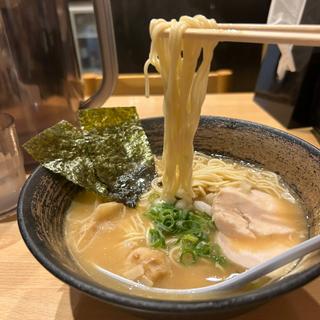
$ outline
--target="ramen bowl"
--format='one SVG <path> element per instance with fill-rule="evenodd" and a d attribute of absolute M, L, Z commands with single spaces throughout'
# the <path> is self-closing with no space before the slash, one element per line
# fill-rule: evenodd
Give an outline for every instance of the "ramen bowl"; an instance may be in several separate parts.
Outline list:
<path fill-rule="evenodd" d="M 221 293 L 198 294 L 191 289 L 188 293 L 180 294 L 176 292 L 159 292 L 130 285 L 121 281 L 111 273 L 106 275 L 107 282 L 103 286 L 80 269 L 69 253 L 64 238 L 64 221 L 67 210 L 73 198 L 80 189 L 60 176 L 52 173 L 40 166 L 29 178 L 22 189 L 18 206 L 18 222 L 22 236 L 28 248 L 38 261 L 51 273 L 72 287 L 103 301 L 152 319 L 159 317 L 191 319 L 197 316 L 219 319 L 227 318 L 244 312 L 280 295 L 306 284 L 320 274 L 320 258 L 315 254 L 304 257 L 293 271 L 264 286 L 243 290 Z M 320 233 L 320 150 L 305 142 L 284 132 L 258 124 L 239 120 L 217 117 L 202 117 L 194 142 L 195 150 L 209 154 L 219 154 L 259 165 L 280 175 L 296 193 L 302 201 L 308 215 L 309 233 L 310 237 Z M 142 124 L 149 139 L 154 154 L 161 154 L 163 138 L 163 118 L 142 119 Z"/>

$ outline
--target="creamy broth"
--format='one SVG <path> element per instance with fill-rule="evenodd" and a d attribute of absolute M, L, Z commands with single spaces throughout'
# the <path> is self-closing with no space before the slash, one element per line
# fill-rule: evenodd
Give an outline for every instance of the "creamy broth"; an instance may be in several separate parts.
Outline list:
<path fill-rule="evenodd" d="M 141 206 L 136 209 L 132 209 L 126 208 L 125 213 L 118 216 L 111 217 L 109 221 L 109 226 L 104 226 L 100 225 L 100 231 L 93 230 L 92 234 L 93 240 L 90 236 L 86 239 L 86 243 L 79 246 L 79 240 L 81 237 L 81 230 L 92 213 L 97 200 L 95 196 L 88 192 L 80 192 L 75 198 L 67 214 L 65 234 L 68 246 L 74 258 L 82 268 L 91 276 L 103 284 L 103 270 L 107 270 L 119 275 L 123 276 L 127 270 L 124 262 L 133 249 L 140 246 L 147 247 L 146 239 L 136 239 L 130 240 L 129 233 L 134 228 L 132 220 L 141 221 L 146 229 L 150 226 L 150 221 L 144 215 L 145 207 Z M 224 270 L 207 261 L 203 260 L 192 266 L 187 266 L 176 264 L 169 262 L 171 271 L 167 276 L 159 280 L 156 284 L 157 287 L 166 288 L 192 288 L 205 286 L 221 280 L 233 273 L 241 272 L 244 269 L 231 263 L 229 263 Z"/>
<path fill-rule="evenodd" d="M 131 272 L 131 267 L 127 262 L 129 255 L 137 248 L 149 248 L 147 237 L 147 230 L 153 226 L 151 220 L 144 214 L 150 204 L 145 196 L 135 209 L 125 207 L 119 204 L 112 213 L 105 216 L 101 214 L 95 219 L 95 208 L 102 203 L 94 194 L 82 191 L 78 194 L 73 201 L 67 214 L 65 228 L 66 241 L 71 254 L 85 272 L 102 284 L 106 281 L 105 276 L 106 271 L 125 277 Z M 277 205 L 276 221 L 293 231 L 288 234 L 274 234 L 262 236 L 256 236 L 254 239 L 240 236 L 235 239 L 226 238 L 224 234 L 218 231 L 214 232 L 210 240 L 214 242 L 218 239 L 228 245 L 222 248 L 230 251 L 228 255 L 238 261 L 237 253 L 249 257 L 248 266 L 253 263 L 250 255 L 257 255 L 256 259 L 265 260 L 291 247 L 307 238 L 307 228 L 304 213 L 299 204 L 294 199 L 275 198 L 273 202 Z M 166 260 L 169 272 L 152 283 L 153 287 L 183 289 L 207 286 L 223 280 L 236 273 L 243 272 L 246 268 L 230 261 L 223 267 L 205 259 L 200 259 L 194 264 L 186 266 L 178 262 L 177 256 L 174 262 L 170 259 Z M 168 257 L 169 249 L 157 249 L 157 251 L 164 252 Z"/>

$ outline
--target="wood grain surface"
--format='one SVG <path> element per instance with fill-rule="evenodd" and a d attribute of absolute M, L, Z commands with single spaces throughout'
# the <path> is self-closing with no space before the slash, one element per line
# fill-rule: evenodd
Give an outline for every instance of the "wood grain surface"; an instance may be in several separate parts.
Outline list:
<path fill-rule="evenodd" d="M 86 320 L 120 319 L 131 320 L 139 318 L 87 296 L 69 287 L 53 276 L 36 261 L 26 247 L 20 236 L 15 216 L 0 221 L 0 320 L 63 320 L 67 319 Z M 290 320 L 312 320 L 319 319 L 320 311 L 320 277 L 304 287 L 283 296 L 276 298 L 264 305 L 246 314 L 233 319 L 235 320 L 265 320 L 273 319 Z M 208 95 L 203 106 L 202 113 L 243 119 L 265 124 L 277 128 L 284 129 L 280 124 L 252 101 L 253 95 L 248 93 L 242 94 L 224 94 Z M 126 106 L 133 105 L 137 106 L 141 118 L 147 117 L 158 116 L 162 114 L 162 96 L 153 96 L 148 99 L 141 96 L 119 96 L 108 99 L 106 106 Z M 309 128 L 285 130 L 319 147 L 319 144 Z"/>

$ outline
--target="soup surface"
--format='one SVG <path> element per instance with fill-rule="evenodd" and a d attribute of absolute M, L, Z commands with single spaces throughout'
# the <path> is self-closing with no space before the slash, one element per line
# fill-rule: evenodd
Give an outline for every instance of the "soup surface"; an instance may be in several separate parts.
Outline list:
<path fill-rule="evenodd" d="M 201 257 L 194 262 L 186 264 L 180 261 L 181 250 L 175 244 L 177 240 L 169 235 L 166 239 L 167 248 L 155 248 L 150 246 L 149 233 L 155 224 L 146 213 L 157 199 L 157 186 L 142 198 L 138 206 L 133 209 L 114 202 L 104 203 L 94 194 L 87 192 L 80 192 L 73 201 L 67 214 L 65 228 L 65 236 L 70 252 L 81 268 L 102 285 L 106 278 L 106 273 L 113 273 L 149 286 L 180 289 L 201 287 L 219 282 L 231 276 L 266 260 L 284 251 L 307 238 L 307 228 L 303 210 L 282 183 L 277 188 L 282 191 L 281 196 L 277 197 L 261 183 L 263 191 L 244 183 L 242 175 L 233 180 L 225 175 L 227 168 L 234 168 L 233 174 L 248 171 L 247 181 L 255 176 L 265 178 L 266 171 L 242 164 L 218 159 L 219 165 L 226 164 L 224 172 L 224 184 L 210 188 L 202 183 L 203 195 L 196 179 L 200 177 L 201 170 L 211 168 L 213 164 L 199 159 L 203 166 L 199 167 L 199 163 L 194 164 L 193 188 L 196 202 L 194 204 L 198 211 L 210 209 L 206 214 L 212 214 L 214 225 L 208 240 L 211 244 L 218 245 L 227 261 L 223 264 Z M 158 172 L 161 176 L 161 163 L 157 163 Z M 179 200 L 175 205 L 180 207 Z"/>

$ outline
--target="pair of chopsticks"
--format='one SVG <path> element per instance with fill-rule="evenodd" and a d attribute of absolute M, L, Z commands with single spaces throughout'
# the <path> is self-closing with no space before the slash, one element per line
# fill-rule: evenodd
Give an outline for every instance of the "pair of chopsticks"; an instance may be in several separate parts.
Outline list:
<path fill-rule="evenodd" d="M 239 42 L 257 43 L 276 44 L 291 44 L 303 46 L 320 46 L 320 25 L 278 25 L 256 24 L 228 24 L 219 23 L 215 29 L 194 29 L 190 28 L 185 31 L 184 36 L 189 37 L 207 39 L 214 39 L 218 41 Z M 168 36 L 169 30 L 164 30 L 164 36 Z"/>

